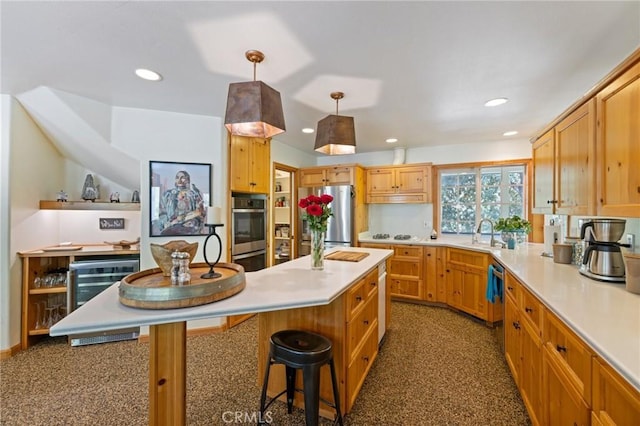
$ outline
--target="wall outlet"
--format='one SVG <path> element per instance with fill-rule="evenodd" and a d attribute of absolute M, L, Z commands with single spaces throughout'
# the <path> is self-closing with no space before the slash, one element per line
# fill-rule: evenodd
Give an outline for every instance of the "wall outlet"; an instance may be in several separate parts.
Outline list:
<path fill-rule="evenodd" d="M 635 246 L 635 235 L 630 233 L 628 234 L 626 234 L 626 243 L 630 245 L 631 250 L 634 250 Z"/>

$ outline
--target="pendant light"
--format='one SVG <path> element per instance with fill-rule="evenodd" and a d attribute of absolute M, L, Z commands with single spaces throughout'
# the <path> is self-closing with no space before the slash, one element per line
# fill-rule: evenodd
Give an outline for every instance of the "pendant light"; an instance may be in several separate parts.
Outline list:
<path fill-rule="evenodd" d="M 261 81 L 256 81 L 256 65 L 264 60 L 265 56 L 262 52 L 255 50 L 250 50 L 245 53 L 246 58 L 254 65 L 254 81 L 235 83 L 229 85 L 225 122 L 226 127 L 232 135 L 268 138 L 286 131 L 280 93 Z"/>
<path fill-rule="evenodd" d="M 355 138 L 354 117 L 338 116 L 338 101 L 344 97 L 344 92 L 334 92 L 329 96 L 336 101 L 336 114 L 328 116 L 318 122 L 315 146 L 315 151 L 330 155 L 336 155 L 351 154 L 355 153 L 355 147 L 356 143 Z"/>

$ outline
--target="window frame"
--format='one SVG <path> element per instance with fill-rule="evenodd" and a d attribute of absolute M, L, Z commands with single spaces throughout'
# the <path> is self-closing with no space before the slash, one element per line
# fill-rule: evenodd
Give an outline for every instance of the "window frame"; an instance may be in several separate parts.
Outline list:
<path fill-rule="evenodd" d="M 473 169 L 483 167 L 504 167 L 520 165 L 525 165 L 525 175 L 526 183 L 523 187 L 524 191 L 525 207 L 527 212 L 526 219 L 534 225 L 534 221 L 532 211 L 532 201 L 531 197 L 533 181 L 532 166 L 532 159 L 515 159 L 513 160 L 464 163 L 456 163 L 437 165 L 433 165 L 433 187 L 434 191 L 433 204 L 433 227 L 439 234 L 444 235 L 441 231 L 441 219 L 440 215 L 441 207 L 441 171 L 455 169 Z"/>

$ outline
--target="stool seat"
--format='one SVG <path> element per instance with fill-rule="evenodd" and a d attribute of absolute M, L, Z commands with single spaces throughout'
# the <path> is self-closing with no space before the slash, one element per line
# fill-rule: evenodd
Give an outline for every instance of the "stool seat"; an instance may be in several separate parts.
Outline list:
<path fill-rule="evenodd" d="M 333 359 L 332 342 L 325 337 L 319 334 L 301 330 L 283 330 L 275 333 L 270 337 L 270 344 L 269 357 L 266 365 L 260 404 L 260 419 L 264 418 L 265 411 L 274 401 L 286 392 L 288 414 L 292 412 L 294 397 L 295 387 L 296 374 L 298 369 L 302 370 L 303 378 L 306 426 L 314 426 L 318 425 L 319 406 L 320 368 L 327 363 L 330 368 L 334 402 L 323 401 L 336 410 L 336 418 L 334 424 L 343 425 L 340 404 L 337 381 Z M 267 403 L 266 399 L 270 368 L 272 364 L 284 364 L 286 372 L 286 388 Z"/>
<path fill-rule="evenodd" d="M 332 356 L 332 344 L 330 340 L 321 335 L 299 330 L 285 330 L 274 333 L 271 337 L 270 342 L 273 350 L 272 357 L 281 362 L 285 362 L 295 368 L 301 368 L 306 365 L 319 363 L 324 364 L 328 362 Z"/>

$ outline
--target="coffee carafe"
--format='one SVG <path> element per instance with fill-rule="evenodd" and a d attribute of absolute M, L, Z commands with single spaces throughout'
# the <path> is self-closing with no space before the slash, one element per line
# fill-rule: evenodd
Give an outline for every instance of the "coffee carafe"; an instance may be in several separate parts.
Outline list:
<path fill-rule="evenodd" d="M 625 272 L 623 259 L 620 247 L 630 247 L 626 244 L 618 243 L 624 232 L 626 220 L 620 219 L 593 219 L 582 224 L 580 234 L 580 238 L 584 240 L 586 246 L 583 257 L 583 263 L 580 269 L 580 273 L 588 277 L 598 280 L 612 282 L 625 282 Z"/>

